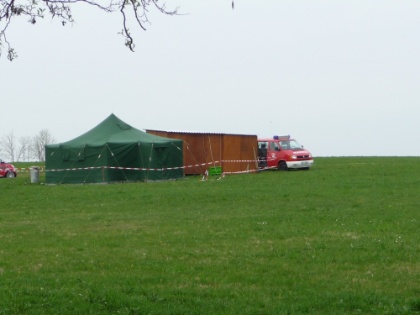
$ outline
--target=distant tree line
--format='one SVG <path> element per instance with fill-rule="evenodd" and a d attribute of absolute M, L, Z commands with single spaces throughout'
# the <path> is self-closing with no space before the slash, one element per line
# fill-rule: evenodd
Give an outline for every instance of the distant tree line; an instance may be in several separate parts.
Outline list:
<path fill-rule="evenodd" d="M 12 131 L 5 135 L 0 138 L 0 155 L 2 159 L 10 162 L 37 161 L 45 162 L 45 145 L 50 144 L 55 142 L 55 140 L 49 131 L 43 128 L 39 133 L 32 137 L 28 136 L 24 136 L 16 139 L 14 132 Z"/>

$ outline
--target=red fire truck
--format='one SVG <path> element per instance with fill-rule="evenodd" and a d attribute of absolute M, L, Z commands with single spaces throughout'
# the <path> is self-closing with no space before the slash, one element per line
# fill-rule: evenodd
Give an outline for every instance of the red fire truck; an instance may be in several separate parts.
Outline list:
<path fill-rule="evenodd" d="M 303 169 L 307 170 L 313 165 L 313 159 L 311 153 L 305 149 L 294 139 L 289 136 L 275 136 L 272 138 L 264 138 L 258 139 L 258 164 L 260 169 L 275 168 L 280 170 L 299 169 Z"/>

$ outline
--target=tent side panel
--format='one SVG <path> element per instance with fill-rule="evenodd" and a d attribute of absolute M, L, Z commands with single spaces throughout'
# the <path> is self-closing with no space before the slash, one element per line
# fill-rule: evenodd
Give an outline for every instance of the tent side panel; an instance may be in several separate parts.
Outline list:
<path fill-rule="evenodd" d="M 165 170 L 162 174 L 163 179 L 180 178 L 184 177 L 183 161 L 184 157 L 183 150 L 183 140 L 175 139 L 171 141 L 168 154 L 168 158 L 166 160 L 165 164 L 162 165 Z"/>
<path fill-rule="evenodd" d="M 109 143 L 108 146 L 110 153 L 108 156 L 107 166 L 110 166 L 107 170 L 108 176 L 108 182 L 138 181 L 143 179 L 143 172 L 134 168 L 140 168 L 139 159 L 139 155 L 140 155 L 138 143 L 129 143 L 131 144 L 123 143 Z"/>
<path fill-rule="evenodd" d="M 72 147 L 58 146 L 54 148 L 54 152 L 52 152 L 52 148 L 46 147 L 46 182 L 54 184 L 69 183 L 92 183 L 107 182 L 107 171 L 102 167 L 106 165 L 106 157 L 107 153 L 103 147 L 91 147 L 87 146 L 79 147 Z"/>
<path fill-rule="evenodd" d="M 62 166 L 61 151 L 59 146 L 48 146 L 48 144 L 45 148 L 45 166 L 46 174 L 45 176 L 47 185 L 48 184 L 52 184 L 59 183 L 60 181 L 60 174 L 57 170 L 64 168 Z"/>
<path fill-rule="evenodd" d="M 154 165 L 156 169 L 160 169 L 160 171 L 155 171 L 156 179 L 165 179 L 180 178 L 184 176 L 182 165 L 183 167 L 183 141 L 178 139 L 174 139 L 166 144 L 154 145 L 153 149 L 154 151 L 154 159 L 155 163 Z"/>
<path fill-rule="evenodd" d="M 182 140 L 173 139 L 163 143 L 140 144 L 139 150 L 140 152 L 140 166 L 146 170 L 141 173 L 143 177 L 142 180 L 161 180 L 182 178 L 184 174 L 183 171 L 183 145 Z"/>
<path fill-rule="evenodd" d="M 183 176 L 182 163 L 183 163 L 182 146 L 182 141 L 177 140 L 160 143 L 146 143 L 142 142 L 127 144 L 123 144 L 119 143 L 109 144 L 110 150 L 113 153 L 109 155 L 108 162 L 109 167 L 108 172 L 110 182 L 127 181 L 143 181 L 154 180 L 175 179 Z"/>

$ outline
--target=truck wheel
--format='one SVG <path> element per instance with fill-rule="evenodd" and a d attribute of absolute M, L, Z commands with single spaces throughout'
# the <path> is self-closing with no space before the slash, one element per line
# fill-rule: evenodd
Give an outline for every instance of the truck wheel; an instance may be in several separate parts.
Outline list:
<path fill-rule="evenodd" d="M 9 178 L 14 178 L 15 176 L 15 174 L 14 173 L 9 171 L 8 173 L 7 171 L 6 177 Z"/>
<path fill-rule="evenodd" d="M 278 168 L 279 170 L 283 171 L 287 171 L 288 169 L 287 165 L 285 161 L 281 161 L 280 163 L 279 161 Z"/>

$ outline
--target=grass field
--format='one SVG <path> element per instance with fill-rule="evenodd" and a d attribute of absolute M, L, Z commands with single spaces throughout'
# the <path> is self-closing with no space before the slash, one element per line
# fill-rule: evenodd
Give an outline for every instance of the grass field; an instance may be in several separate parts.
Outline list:
<path fill-rule="evenodd" d="M 254 174 L 236 175 L 202 182 L 200 177 L 189 177 L 178 181 L 97 185 L 43 185 L 30 183 L 29 173 L 22 173 L 15 179 L 0 179 L 1 202 L 0 211 L 0 314 L 420 314 L 420 158 L 317 158 L 312 170 L 286 172 L 270 171 Z"/>

